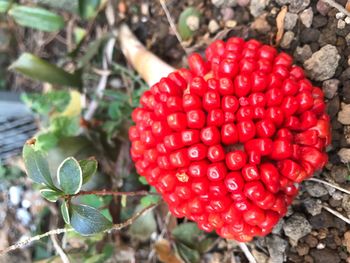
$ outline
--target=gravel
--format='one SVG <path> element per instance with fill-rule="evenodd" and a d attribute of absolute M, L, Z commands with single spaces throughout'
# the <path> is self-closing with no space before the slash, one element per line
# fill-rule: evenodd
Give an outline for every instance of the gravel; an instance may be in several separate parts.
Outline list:
<path fill-rule="evenodd" d="M 284 20 L 284 29 L 288 30 L 292 30 L 295 26 L 297 22 L 298 18 L 298 15 L 293 13 L 287 12 Z"/>
<path fill-rule="evenodd" d="M 312 56 L 312 51 L 310 46 L 309 45 L 305 45 L 301 47 L 298 46 L 295 51 L 294 54 L 294 59 L 298 62 L 303 62 L 308 59 Z"/>
<path fill-rule="evenodd" d="M 286 236 L 289 237 L 292 245 L 296 245 L 299 239 L 311 232 L 312 228 L 310 224 L 306 218 L 305 219 L 304 215 L 295 213 L 291 217 L 286 220 L 284 226 L 283 224 L 283 229 Z"/>
<path fill-rule="evenodd" d="M 288 242 L 277 235 L 271 235 L 266 238 L 266 243 L 269 253 L 270 256 L 269 263 L 283 263 L 285 260 L 285 251 L 288 245 Z"/>
<path fill-rule="evenodd" d="M 325 96 L 326 98 L 331 99 L 334 97 L 337 92 L 339 85 L 340 81 L 337 79 L 330 79 L 325 81 L 324 80 L 322 88 Z"/>
<path fill-rule="evenodd" d="M 319 183 L 313 182 L 305 182 L 305 186 L 306 190 L 310 196 L 315 197 L 321 197 L 327 195 L 328 193 L 327 189 L 324 186 Z"/>
<path fill-rule="evenodd" d="M 315 216 L 321 213 L 322 209 L 322 204 L 321 200 L 312 198 L 308 198 L 303 201 L 303 205 L 308 213 L 313 216 Z"/>
<path fill-rule="evenodd" d="M 346 125 L 350 125 L 350 104 L 341 103 L 341 109 L 338 114 L 338 121 L 343 124 Z"/>
<path fill-rule="evenodd" d="M 294 39 L 295 35 L 293 31 L 287 31 L 283 36 L 283 37 L 280 44 L 281 47 L 286 49 L 290 48 L 290 46 L 292 42 Z"/>
<path fill-rule="evenodd" d="M 334 75 L 340 59 L 340 56 L 336 47 L 331 45 L 326 45 L 312 55 L 309 59 L 304 62 L 304 67 L 308 74 L 310 78 L 314 80 L 321 81 L 329 79 L 333 77 Z"/>
<path fill-rule="evenodd" d="M 300 20 L 303 25 L 307 28 L 310 28 L 312 24 L 313 20 L 313 17 L 314 15 L 311 7 L 310 7 L 306 9 L 299 14 Z"/>
<path fill-rule="evenodd" d="M 261 15 L 266 7 L 269 1 L 267 0 L 251 0 L 250 7 L 250 13 L 255 17 L 257 17 Z"/>

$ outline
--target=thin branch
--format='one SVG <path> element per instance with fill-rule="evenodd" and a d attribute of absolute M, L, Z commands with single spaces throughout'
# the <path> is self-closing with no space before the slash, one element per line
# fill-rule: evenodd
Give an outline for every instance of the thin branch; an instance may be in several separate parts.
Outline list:
<path fill-rule="evenodd" d="M 51 235 L 50 236 L 51 240 L 55 249 L 60 257 L 63 263 L 70 263 L 70 261 L 68 257 L 61 247 L 58 242 L 57 237 L 57 236 L 53 234 Z"/>
<path fill-rule="evenodd" d="M 348 224 L 350 224 L 350 219 L 344 216 L 340 213 L 336 211 L 325 205 L 321 206 L 326 210 L 342 220 Z"/>
<path fill-rule="evenodd" d="M 140 217 L 148 212 L 153 209 L 161 203 L 159 202 L 155 204 L 152 204 L 143 209 L 136 213 L 130 218 L 123 222 L 118 224 L 114 224 L 111 230 L 119 230 L 125 227 L 130 225 Z"/>
<path fill-rule="evenodd" d="M 332 7 L 337 9 L 337 10 L 345 15 L 350 17 L 350 12 L 346 10 L 343 6 L 337 3 L 333 0 L 321 0 L 324 2 L 328 4 Z"/>
<path fill-rule="evenodd" d="M 56 229 L 52 230 L 40 235 L 35 236 L 19 242 L 9 247 L 2 250 L 0 250 L 0 256 L 4 255 L 9 252 L 23 247 L 28 245 L 33 242 L 49 236 L 52 235 L 56 235 L 73 231 L 73 229 L 71 228 L 62 228 L 60 229 Z"/>
<path fill-rule="evenodd" d="M 312 181 L 324 184 L 325 185 L 332 187 L 338 190 L 350 195 L 350 191 L 348 190 L 333 184 L 316 178 L 311 178 L 306 181 Z"/>
<path fill-rule="evenodd" d="M 248 247 L 245 243 L 239 242 L 237 242 L 250 263 L 257 263 L 256 259 L 255 258 L 250 251 Z"/>
<path fill-rule="evenodd" d="M 176 26 L 167 7 L 166 2 L 166 0 L 159 0 L 163 10 L 164 10 L 165 13 L 170 26 L 174 33 L 182 48 L 185 52 L 187 55 L 187 51 L 186 49 L 183 45 L 183 41 L 182 38 L 177 30 Z"/>
<path fill-rule="evenodd" d="M 159 195 L 156 193 L 147 191 L 141 190 L 143 191 L 127 192 L 118 192 L 110 190 L 94 190 L 90 191 L 80 191 L 79 193 L 72 195 L 66 196 L 69 197 L 75 197 L 84 195 L 88 195 L 107 196 L 140 196 L 155 195 Z"/>

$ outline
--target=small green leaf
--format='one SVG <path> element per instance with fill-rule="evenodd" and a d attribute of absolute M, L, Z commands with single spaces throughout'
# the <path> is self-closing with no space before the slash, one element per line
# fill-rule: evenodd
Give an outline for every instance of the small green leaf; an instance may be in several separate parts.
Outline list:
<path fill-rule="evenodd" d="M 80 87 L 81 85 L 81 80 L 79 74 L 72 74 L 67 72 L 60 68 L 55 65 L 51 64 L 44 60 L 29 53 L 23 53 L 9 68 L 17 71 L 33 79 L 37 80 L 65 86 Z"/>
<path fill-rule="evenodd" d="M 79 27 L 75 27 L 73 32 L 74 36 L 74 41 L 76 45 L 79 45 L 84 38 L 85 38 L 87 31 L 83 28 Z"/>
<path fill-rule="evenodd" d="M 80 16 L 85 19 L 89 19 L 94 17 L 97 14 L 98 8 L 100 4 L 100 0 L 79 0 L 78 4 L 79 12 Z"/>
<path fill-rule="evenodd" d="M 79 124 L 79 116 L 72 117 L 62 116 L 57 116 L 51 120 L 51 123 L 50 130 L 55 133 L 56 136 L 61 137 L 67 137 L 76 136 L 79 132 L 80 127 Z"/>
<path fill-rule="evenodd" d="M 84 205 L 72 205 L 71 208 L 72 210 L 70 223 L 74 230 L 83 235 L 90 235 L 94 234 L 110 229 L 114 224 L 101 214 L 97 209 Z"/>
<path fill-rule="evenodd" d="M 45 159 L 40 151 L 36 151 L 32 145 L 25 144 L 23 148 L 23 158 L 24 162 L 29 178 L 31 178 L 34 182 L 48 186 L 51 188 L 55 189 L 55 187 L 52 180 L 47 160 Z"/>
<path fill-rule="evenodd" d="M 52 32 L 57 31 L 63 28 L 65 24 L 64 23 L 64 18 L 52 12 L 42 8 L 17 5 L 12 7 L 9 11 L 9 13 L 19 25 L 36 29 L 48 32 Z"/>
<path fill-rule="evenodd" d="M 40 133 L 36 138 L 36 148 L 39 150 L 43 151 L 47 151 L 51 149 L 55 146 L 56 146 L 58 142 L 58 138 L 51 132 Z"/>
<path fill-rule="evenodd" d="M 62 201 L 61 208 L 61 213 L 64 220 L 66 224 L 70 224 L 70 220 L 69 209 L 66 201 L 64 201 L 63 203 Z"/>
<path fill-rule="evenodd" d="M 190 248 L 187 246 L 181 243 L 177 243 L 176 245 L 178 249 L 178 251 L 182 259 L 187 263 L 195 263 L 200 262 L 200 255 L 198 251 Z"/>
<path fill-rule="evenodd" d="M 188 7 L 181 13 L 179 17 L 178 28 L 179 33 L 181 36 L 183 40 L 188 40 L 193 35 L 193 31 L 191 30 L 187 24 L 187 21 L 190 16 L 192 16 L 200 18 L 200 12 L 196 9 L 193 7 Z"/>
<path fill-rule="evenodd" d="M 146 179 L 145 177 L 141 176 L 137 178 L 139 179 L 137 180 L 139 180 L 141 184 L 145 185 L 149 185 L 149 184 Z"/>
<path fill-rule="evenodd" d="M 146 207 L 152 204 L 155 204 L 159 202 L 160 197 L 159 196 L 151 195 L 147 195 L 149 196 L 145 196 L 141 198 L 140 202 L 142 206 Z"/>
<path fill-rule="evenodd" d="M 184 223 L 179 225 L 172 231 L 172 235 L 174 236 L 176 240 L 185 244 L 190 247 L 194 247 L 197 243 L 198 241 L 198 237 L 203 233 L 197 226 L 197 224 L 193 223 Z"/>
<path fill-rule="evenodd" d="M 97 161 L 93 158 L 88 158 L 90 159 L 81 160 L 80 159 L 79 164 L 82 170 L 83 180 L 83 184 L 84 184 L 89 181 L 92 176 L 96 173 L 98 165 Z"/>
<path fill-rule="evenodd" d="M 4 13 L 8 11 L 10 7 L 11 3 L 8 1 L 6 1 L 0 0 L 0 13 Z"/>
<path fill-rule="evenodd" d="M 63 161 L 60 165 L 58 169 L 57 174 L 58 182 L 62 189 L 64 193 L 72 195 L 73 194 L 75 194 L 79 192 L 81 188 L 83 179 L 82 176 L 82 170 L 78 162 L 75 158 L 71 157 L 69 157 Z"/>
<path fill-rule="evenodd" d="M 46 199 L 51 202 L 55 202 L 64 194 L 60 191 L 59 191 L 49 188 L 42 188 L 44 189 L 40 189 L 40 194 Z"/>

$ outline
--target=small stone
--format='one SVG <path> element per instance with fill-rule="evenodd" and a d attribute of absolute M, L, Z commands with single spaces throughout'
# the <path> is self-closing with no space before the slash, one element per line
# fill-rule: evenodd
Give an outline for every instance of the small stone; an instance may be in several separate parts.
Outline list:
<path fill-rule="evenodd" d="M 337 79 L 330 79 L 325 81 L 324 80 L 322 88 L 325 96 L 326 98 L 331 99 L 335 96 L 336 92 L 337 92 L 340 81 Z"/>
<path fill-rule="evenodd" d="M 331 8 L 328 4 L 321 0 L 319 0 L 316 5 L 316 8 L 319 13 L 324 16 L 326 16 L 330 10 Z"/>
<path fill-rule="evenodd" d="M 249 5 L 250 1 L 251 0 L 237 0 L 237 4 L 242 7 L 245 7 Z"/>
<path fill-rule="evenodd" d="M 323 231 L 333 227 L 334 227 L 340 230 L 345 229 L 346 225 L 346 223 L 328 212 L 323 210 L 320 214 L 317 215 L 310 218 L 310 224 L 312 225 L 313 229 L 319 230 L 318 233 L 319 239 L 321 239 L 325 238 L 328 234 Z"/>
<path fill-rule="evenodd" d="M 314 262 L 313 258 L 309 255 L 306 255 L 304 258 L 304 262 L 302 263 L 314 263 Z"/>
<path fill-rule="evenodd" d="M 288 10 L 291 12 L 296 13 L 298 13 L 302 11 L 307 7 L 310 5 L 310 0 L 291 0 L 290 3 Z"/>
<path fill-rule="evenodd" d="M 345 162 L 345 164 L 350 162 L 350 149 L 348 148 L 343 148 L 339 150 L 338 153 L 337 153 L 340 159 L 344 164 Z"/>
<path fill-rule="evenodd" d="M 211 2 L 214 6 L 219 7 L 221 7 L 223 4 L 224 6 L 225 0 L 211 0 Z"/>
<path fill-rule="evenodd" d="M 253 255 L 257 262 L 262 263 L 268 263 L 269 257 L 265 254 L 256 250 L 257 249 L 253 249 L 252 252 Z M 217 261 L 215 262 L 219 262 L 221 261 Z"/>
<path fill-rule="evenodd" d="M 350 126 L 344 126 L 344 136 L 347 144 L 350 144 Z"/>
<path fill-rule="evenodd" d="M 235 20 L 228 20 L 227 22 L 226 20 L 225 26 L 228 28 L 232 28 L 236 27 L 237 23 L 237 21 Z"/>
<path fill-rule="evenodd" d="M 338 116 L 338 121 L 344 125 L 350 125 L 350 104 L 341 103 L 341 111 L 339 111 Z"/>
<path fill-rule="evenodd" d="M 306 28 L 310 28 L 312 24 L 313 18 L 313 12 L 311 7 L 308 8 L 301 13 L 300 14 L 300 19 L 302 23 Z"/>
<path fill-rule="evenodd" d="M 310 224 L 304 216 L 300 214 L 293 214 L 291 217 L 286 220 L 284 226 L 283 224 L 283 229 L 286 236 L 290 237 L 291 244 L 295 246 L 298 242 L 298 240 L 306 235 L 311 232 L 312 228 Z"/>
<path fill-rule="evenodd" d="M 306 190 L 309 194 L 310 196 L 315 197 L 321 197 L 328 194 L 328 192 L 326 188 L 322 185 L 320 183 L 312 182 L 307 181 L 306 183 L 305 181 L 305 186 Z"/>
<path fill-rule="evenodd" d="M 290 46 L 293 40 L 294 40 L 294 36 L 295 36 L 294 32 L 290 31 L 286 31 L 288 32 L 284 33 L 283 37 L 280 44 L 281 47 L 286 49 L 290 48 Z"/>
<path fill-rule="evenodd" d="M 295 26 L 298 18 L 298 15 L 293 13 L 287 12 L 285 16 L 284 23 L 284 29 L 288 30 L 292 30 Z"/>
<path fill-rule="evenodd" d="M 308 234 L 304 239 L 305 243 L 309 245 L 309 247 L 313 248 L 317 246 L 318 242 L 318 239 L 312 235 L 310 234 Z"/>
<path fill-rule="evenodd" d="M 264 11 L 269 1 L 270 0 L 251 0 L 250 5 L 250 13 L 255 17 L 257 17 L 261 15 Z"/>
<path fill-rule="evenodd" d="M 197 31 L 199 29 L 200 21 L 199 17 L 194 15 L 192 15 L 188 17 L 186 21 L 186 25 L 188 26 L 191 31 Z"/>
<path fill-rule="evenodd" d="M 312 215 L 313 216 L 315 216 L 321 213 L 322 209 L 322 204 L 321 200 L 318 199 L 308 198 L 303 201 L 303 204 L 308 213 Z"/>
<path fill-rule="evenodd" d="M 340 56 L 336 47 L 331 45 L 326 45 L 318 51 L 313 54 L 309 59 L 304 62 L 304 67 L 308 74 L 311 79 L 318 81 L 321 81 L 332 78 L 334 75 L 340 59 Z"/>
<path fill-rule="evenodd" d="M 347 213 L 348 216 L 350 213 L 350 196 L 348 195 L 344 195 L 342 201 L 342 207 Z"/>
<path fill-rule="evenodd" d="M 270 258 L 269 263 L 283 263 L 285 259 L 285 251 L 288 245 L 288 242 L 280 237 L 276 235 L 271 235 L 266 238 L 266 243 L 270 256 Z"/>
<path fill-rule="evenodd" d="M 283 6 L 291 3 L 289 2 L 292 0 L 275 0 L 275 1 L 279 6 Z"/>
<path fill-rule="evenodd" d="M 321 249 L 323 249 L 327 246 L 323 243 L 320 243 L 315 247 L 320 250 Z"/>
<path fill-rule="evenodd" d="M 263 14 L 254 20 L 254 21 L 251 26 L 251 28 L 259 32 L 264 34 L 269 32 L 271 31 L 271 27 L 269 23 L 268 23 L 266 19 L 267 13 L 266 13 L 264 14 Z"/>
<path fill-rule="evenodd" d="M 310 252 L 310 254 L 317 263 L 338 263 L 340 262 L 340 258 L 337 252 L 333 250 L 326 248 L 324 249 L 319 250 L 317 249 L 312 249 Z"/>
<path fill-rule="evenodd" d="M 23 208 L 19 208 L 18 210 L 17 208 L 16 214 L 16 218 L 24 225 L 29 225 L 29 222 L 30 224 L 32 218 L 31 217 L 30 213 L 25 209 Z"/>
<path fill-rule="evenodd" d="M 339 111 L 340 107 L 340 101 L 339 96 L 335 96 L 335 97 L 328 101 L 326 105 L 326 109 L 331 119 L 335 118 Z"/>
<path fill-rule="evenodd" d="M 348 180 L 350 173 L 347 167 L 346 167 L 342 165 L 336 165 L 338 166 L 333 166 L 331 171 L 331 175 L 335 182 L 338 183 L 344 183 Z"/>
<path fill-rule="evenodd" d="M 337 12 L 335 15 L 335 18 L 338 19 L 343 19 L 345 16 L 346 15 L 341 12 Z"/>
<path fill-rule="evenodd" d="M 303 243 L 299 244 L 298 243 L 298 247 L 297 245 L 296 250 L 299 256 L 303 256 L 308 254 L 309 250 L 309 246 L 307 244 Z"/>
<path fill-rule="evenodd" d="M 212 19 L 212 21 L 211 19 L 208 25 L 208 29 L 210 33 L 216 33 L 220 28 L 219 24 L 215 21 L 217 20 Z"/>
<path fill-rule="evenodd" d="M 339 20 L 338 20 L 337 24 L 337 28 L 340 29 L 344 29 L 346 25 L 345 21 L 341 19 Z"/>
<path fill-rule="evenodd" d="M 222 15 L 222 20 L 225 21 L 232 20 L 234 16 L 234 10 L 232 8 L 226 7 L 224 9 L 223 7 L 220 11 Z"/>
<path fill-rule="evenodd" d="M 343 195 L 342 192 L 338 191 L 334 191 L 331 195 L 334 200 L 341 200 L 343 199 Z M 335 189 L 333 187 L 329 187 L 331 188 Z"/>
<path fill-rule="evenodd" d="M 346 24 L 350 24 L 350 18 L 348 15 L 344 20 Z"/>
<path fill-rule="evenodd" d="M 17 206 L 19 205 L 21 201 L 21 197 L 23 194 L 23 189 L 21 187 L 17 186 L 11 186 L 9 189 L 9 198 L 10 202 L 13 206 Z"/>
<path fill-rule="evenodd" d="M 312 26 L 315 28 L 320 28 L 325 26 L 326 24 L 327 26 L 328 21 L 327 17 L 325 17 L 321 15 L 315 15 L 313 19 Z"/>
<path fill-rule="evenodd" d="M 280 219 L 278 223 L 273 227 L 272 232 L 273 234 L 277 234 L 280 235 L 282 231 L 282 228 L 284 223 L 284 219 Z"/>
<path fill-rule="evenodd" d="M 300 37 L 300 42 L 306 44 L 313 43 L 318 41 L 320 37 L 320 31 L 316 29 L 312 28 L 306 28 L 301 32 Z"/>
<path fill-rule="evenodd" d="M 310 58 L 312 55 L 312 51 L 310 46 L 309 45 L 305 45 L 301 47 L 298 46 L 295 51 L 294 53 L 294 57 L 296 61 L 301 62 L 303 62 Z"/>
<path fill-rule="evenodd" d="M 343 244 L 347 249 L 348 253 L 350 253 L 350 231 L 347 231 L 346 233 L 345 231 Z"/>

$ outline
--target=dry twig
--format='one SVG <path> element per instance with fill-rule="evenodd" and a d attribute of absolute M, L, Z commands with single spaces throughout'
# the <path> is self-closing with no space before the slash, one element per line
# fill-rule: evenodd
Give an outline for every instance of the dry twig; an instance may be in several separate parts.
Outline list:
<path fill-rule="evenodd" d="M 350 219 L 344 216 L 340 213 L 337 211 L 336 211 L 325 205 L 322 205 L 323 208 L 334 215 L 342 220 L 348 224 L 350 224 Z"/>
<path fill-rule="evenodd" d="M 333 0 L 321 0 L 324 2 L 328 4 L 332 7 L 337 9 L 337 10 L 345 15 L 350 17 L 350 12 L 345 9 L 344 7 Z"/>
<path fill-rule="evenodd" d="M 257 263 L 256 259 L 255 258 L 251 252 L 250 251 L 248 247 L 245 243 L 239 242 L 237 242 L 239 245 L 241 249 L 247 258 L 249 262 L 250 263 Z"/>
<path fill-rule="evenodd" d="M 350 195 L 350 191 L 348 190 L 333 184 L 316 178 L 311 178 L 306 181 L 311 181 L 320 183 L 334 188 L 345 193 Z"/>

